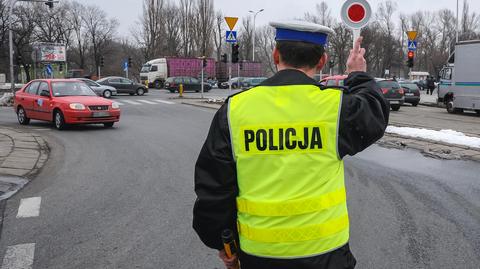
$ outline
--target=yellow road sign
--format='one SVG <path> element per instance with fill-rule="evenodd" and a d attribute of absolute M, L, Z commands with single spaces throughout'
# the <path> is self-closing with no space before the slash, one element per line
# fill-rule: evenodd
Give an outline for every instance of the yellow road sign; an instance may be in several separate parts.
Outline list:
<path fill-rule="evenodd" d="M 409 40 L 413 41 L 416 40 L 418 33 L 417 31 L 407 31 L 407 33 Z"/>
<path fill-rule="evenodd" d="M 235 26 L 238 21 L 238 17 L 225 17 L 225 20 L 231 31 L 233 31 L 233 30 Z"/>

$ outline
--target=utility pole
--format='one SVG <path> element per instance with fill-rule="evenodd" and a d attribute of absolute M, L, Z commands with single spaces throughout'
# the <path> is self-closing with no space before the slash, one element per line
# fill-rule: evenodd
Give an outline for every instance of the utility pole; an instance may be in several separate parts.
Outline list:
<path fill-rule="evenodd" d="M 459 40 L 459 0 L 457 0 L 456 13 L 456 44 L 458 44 Z"/>
<path fill-rule="evenodd" d="M 10 0 L 9 13 L 8 23 L 9 27 L 9 45 L 10 67 L 10 76 L 11 90 L 12 94 L 15 94 L 15 87 L 14 70 L 13 59 L 14 55 L 13 48 L 13 30 L 12 32 L 13 24 L 13 9 L 16 3 L 19 2 L 41 2 L 46 4 L 50 9 L 53 8 L 53 3 L 58 3 L 58 1 L 50 0 Z"/>
<path fill-rule="evenodd" d="M 253 14 L 254 14 L 253 27 L 252 36 L 253 42 L 252 55 L 252 61 L 255 62 L 255 41 L 256 37 L 255 33 L 256 27 L 256 16 L 260 13 L 264 11 L 264 9 L 260 9 L 259 11 L 255 12 L 251 10 L 249 12 Z"/>

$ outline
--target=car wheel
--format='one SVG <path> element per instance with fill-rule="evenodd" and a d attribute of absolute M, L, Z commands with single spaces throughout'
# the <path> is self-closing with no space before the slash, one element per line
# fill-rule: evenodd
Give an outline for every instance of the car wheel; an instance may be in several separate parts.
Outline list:
<path fill-rule="evenodd" d="M 112 128 L 114 126 L 114 122 L 106 122 L 108 123 L 103 123 L 105 128 Z"/>
<path fill-rule="evenodd" d="M 138 90 L 137 88 L 136 94 L 140 96 L 144 95 L 145 91 L 143 88 L 139 88 Z"/>
<path fill-rule="evenodd" d="M 391 109 L 394 111 L 399 111 L 400 107 L 400 105 L 391 105 Z"/>
<path fill-rule="evenodd" d="M 135 95 L 135 93 L 129 93 L 130 97 L 131 96 Z"/>
<path fill-rule="evenodd" d="M 66 125 L 64 117 L 62 112 L 58 110 L 57 109 L 54 113 L 54 124 L 57 130 L 63 130 L 65 129 L 67 125 Z"/>
<path fill-rule="evenodd" d="M 171 90 L 173 89 L 169 90 L 170 93 L 175 93 L 175 90 Z"/>
<path fill-rule="evenodd" d="M 162 81 L 157 80 L 156 82 L 155 80 L 154 87 L 157 89 L 162 89 L 164 86 L 162 82 Z"/>
<path fill-rule="evenodd" d="M 417 102 L 413 103 L 412 104 L 413 107 L 417 107 L 419 103 Z"/>
<path fill-rule="evenodd" d="M 23 107 L 19 107 L 17 111 L 17 116 L 18 122 L 22 125 L 28 125 L 30 121 L 30 120 L 27 116 L 25 111 Z"/>
<path fill-rule="evenodd" d="M 479 115 L 480 117 L 480 110 L 476 110 L 477 115 Z"/>
<path fill-rule="evenodd" d="M 105 90 L 103 93 L 103 97 L 106 98 L 111 98 L 112 96 L 112 92 L 109 90 Z"/>
<path fill-rule="evenodd" d="M 236 84 L 232 84 L 232 89 L 237 89 L 237 85 Z"/>

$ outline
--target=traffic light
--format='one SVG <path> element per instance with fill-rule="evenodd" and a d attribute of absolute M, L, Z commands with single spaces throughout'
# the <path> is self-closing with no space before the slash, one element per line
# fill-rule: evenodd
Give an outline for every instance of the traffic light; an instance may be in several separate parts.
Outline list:
<path fill-rule="evenodd" d="M 242 61 L 239 63 L 240 67 L 239 65 L 240 70 L 243 70 L 243 61 Z"/>
<path fill-rule="evenodd" d="M 53 1 L 54 0 L 49 0 L 44 4 L 46 5 L 50 8 L 48 9 L 52 9 L 54 4 Z"/>
<path fill-rule="evenodd" d="M 414 66 L 414 61 L 415 53 L 413 51 L 409 51 L 408 54 L 408 58 L 407 65 L 409 68 L 413 68 Z"/>
<path fill-rule="evenodd" d="M 100 67 L 104 67 L 104 58 L 105 57 L 101 56 L 100 61 Z"/>
<path fill-rule="evenodd" d="M 228 62 L 228 55 L 226 54 L 222 54 L 221 57 L 221 62 L 226 63 Z"/>
<path fill-rule="evenodd" d="M 239 45 L 237 44 L 232 44 L 232 63 L 238 63 L 239 61 Z"/>
<path fill-rule="evenodd" d="M 203 68 L 206 68 L 208 63 L 206 58 L 203 58 L 202 62 L 203 66 Z"/>
<path fill-rule="evenodd" d="M 132 66 L 132 59 L 130 56 L 128 59 L 128 67 L 131 68 Z"/>
<path fill-rule="evenodd" d="M 22 57 L 23 56 L 19 55 L 17 57 L 17 62 L 18 64 L 22 63 Z"/>
<path fill-rule="evenodd" d="M 59 72 L 62 73 L 63 71 L 63 63 L 60 63 L 58 67 Z"/>

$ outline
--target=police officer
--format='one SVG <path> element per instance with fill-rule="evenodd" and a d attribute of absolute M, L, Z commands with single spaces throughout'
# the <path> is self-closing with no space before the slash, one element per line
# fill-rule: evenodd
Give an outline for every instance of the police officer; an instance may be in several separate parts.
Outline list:
<path fill-rule="evenodd" d="M 356 262 L 349 248 L 349 223 L 345 191 L 343 157 L 353 155 L 367 148 L 383 136 L 388 123 L 389 107 L 373 77 L 366 73 L 365 49 L 361 48 L 362 37 L 357 40 L 347 62 L 348 77 L 344 89 L 322 87 L 312 77 L 328 62 L 324 47 L 332 30 L 324 26 L 305 22 L 294 21 L 271 23 L 276 29 L 276 46 L 272 55 L 279 72 L 259 86 L 230 97 L 215 115 L 208 136 L 197 161 L 195 172 L 195 190 L 198 198 L 195 203 L 193 226 L 204 244 L 220 251 L 220 257 L 228 267 L 235 261 L 227 258 L 222 250 L 221 232 L 226 228 L 234 230 L 238 236 L 240 248 L 240 262 L 243 269 L 284 269 L 354 268 Z"/>

